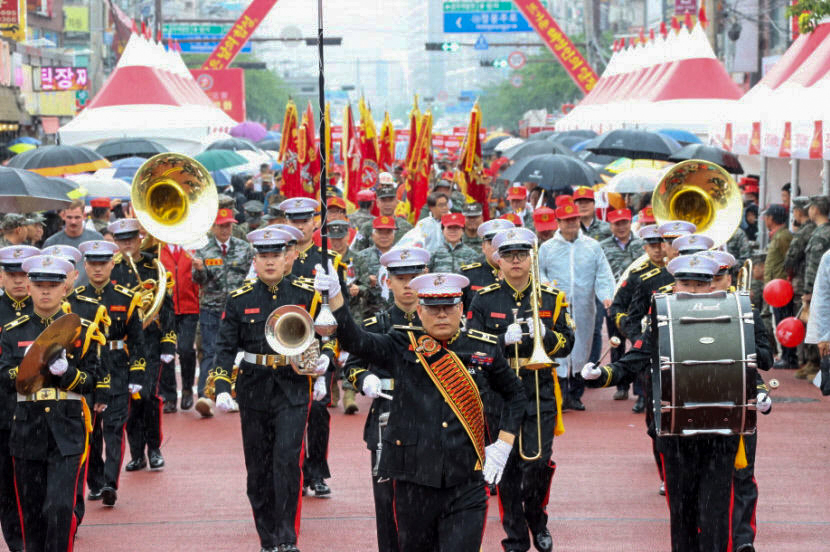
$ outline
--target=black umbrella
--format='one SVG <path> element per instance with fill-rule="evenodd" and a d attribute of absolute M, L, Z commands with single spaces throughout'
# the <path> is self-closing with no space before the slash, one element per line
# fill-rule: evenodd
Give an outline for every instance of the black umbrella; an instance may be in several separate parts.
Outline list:
<path fill-rule="evenodd" d="M 620 158 L 616 156 L 599 154 L 584 150 L 577 153 L 577 157 L 583 161 L 591 165 L 599 170 Z"/>
<path fill-rule="evenodd" d="M 596 171 L 584 162 L 574 157 L 557 154 L 545 154 L 522 159 L 504 171 L 500 178 L 512 182 L 533 182 L 545 190 L 556 190 L 569 189 L 573 186 L 591 186 L 600 181 Z"/>
<path fill-rule="evenodd" d="M 555 142 L 572 141 L 575 143 L 596 137 L 598 135 L 595 131 L 587 129 L 575 129 L 577 130 L 559 131 L 552 134 L 547 139 Z"/>
<path fill-rule="evenodd" d="M 247 139 L 239 138 L 228 138 L 219 140 L 212 143 L 205 150 L 210 150 L 221 149 L 234 151 L 243 150 L 257 151 L 260 149 Z"/>
<path fill-rule="evenodd" d="M 106 140 L 94 150 L 111 161 L 123 158 L 132 157 L 143 157 L 148 158 L 160 153 L 164 153 L 169 151 L 167 147 L 157 142 L 143 138 L 115 138 L 117 139 Z"/>
<path fill-rule="evenodd" d="M 482 155 L 490 155 L 495 152 L 495 148 L 498 144 L 507 139 L 512 137 L 508 135 L 500 136 L 493 137 L 486 141 L 482 145 Z"/>
<path fill-rule="evenodd" d="M 556 131 L 542 131 L 529 135 L 527 138 L 528 141 L 533 141 L 549 139 L 554 135 L 557 134 Z"/>
<path fill-rule="evenodd" d="M 75 174 L 85 172 L 93 172 L 101 168 L 109 167 L 110 163 L 102 156 L 90 149 L 78 146 L 62 145 L 47 145 L 15 156 L 9 160 L 6 166 L 21 169 L 26 169 L 45 176 L 60 176 L 66 174 Z"/>
<path fill-rule="evenodd" d="M 535 155 L 548 154 L 558 154 L 574 156 L 574 152 L 562 144 L 552 142 L 545 140 L 538 140 L 534 141 L 528 141 L 509 148 L 502 153 L 503 156 L 514 161 Z"/>
<path fill-rule="evenodd" d="M 280 140 L 266 139 L 256 143 L 256 146 L 263 150 L 278 151 L 280 150 Z"/>
<path fill-rule="evenodd" d="M 660 133 L 634 129 L 617 129 L 606 133 L 595 138 L 584 148 L 595 153 L 635 159 L 652 159 L 665 160 L 682 147 L 673 139 Z"/>
<path fill-rule="evenodd" d="M 71 199 L 66 195 L 79 186 L 65 179 L 51 179 L 28 170 L 5 167 L 0 167 L 0 212 L 9 213 L 28 213 L 45 210 L 55 210 L 64 208 L 71 203 Z"/>
<path fill-rule="evenodd" d="M 727 172 L 734 174 L 743 174 L 744 170 L 737 156 L 730 152 L 713 146 L 708 146 L 701 144 L 689 144 L 674 153 L 669 157 L 669 161 L 678 162 L 691 159 L 697 159 L 709 161 L 719 165 L 724 168 Z"/>

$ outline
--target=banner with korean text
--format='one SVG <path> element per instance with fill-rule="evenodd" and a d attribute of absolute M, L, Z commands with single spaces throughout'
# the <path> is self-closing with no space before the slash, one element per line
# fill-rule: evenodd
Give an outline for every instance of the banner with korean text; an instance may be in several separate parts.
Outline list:
<path fill-rule="evenodd" d="M 562 30 L 554 19 L 549 13 L 540 0 L 513 0 L 515 4 L 546 44 L 548 48 L 562 65 L 579 88 L 586 94 L 591 91 L 598 79 L 597 74 L 571 40 Z"/>
<path fill-rule="evenodd" d="M 214 104 L 236 121 L 241 122 L 245 120 L 246 115 L 244 69 L 236 68 L 213 70 L 201 69 L 190 69 L 191 73 L 199 86 L 208 96 Z"/>
<path fill-rule="evenodd" d="M 253 0 L 206 60 L 202 66 L 203 69 L 223 69 L 227 68 L 278 0 Z"/>

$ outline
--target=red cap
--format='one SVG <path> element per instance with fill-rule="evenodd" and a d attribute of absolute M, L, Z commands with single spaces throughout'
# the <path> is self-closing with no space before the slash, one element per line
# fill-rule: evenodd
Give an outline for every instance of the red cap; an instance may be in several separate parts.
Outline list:
<path fill-rule="evenodd" d="M 738 184 L 742 189 L 745 185 L 759 185 L 759 179 L 755 177 L 751 176 L 740 177 Z"/>
<path fill-rule="evenodd" d="M 743 193 L 747 193 L 758 194 L 759 192 L 759 186 L 755 184 L 746 184 L 743 189 Z"/>
<path fill-rule="evenodd" d="M 555 211 L 548 207 L 539 207 L 533 213 L 533 217 L 535 229 L 538 231 L 557 230 L 558 226 L 555 216 Z"/>
<path fill-rule="evenodd" d="M 638 221 L 641 225 L 652 224 L 656 222 L 653 212 L 652 206 L 649 205 L 644 208 L 640 212 L 638 216 Z"/>
<path fill-rule="evenodd" d="M 223 208 L 218 210 L 216 219 L 214 224 L 218 225 L 228 223 L 236 223 L 237 221 L 234 217 L 231 209 Z"/>
<path fill-rule="evenodd" d="M 574 201 L 582 199 L 585 199 L 593 201 L 595 200 L 594 193 L 593 189 L 587 186 L 583 186 L 577 188 L 573 195 L 573 199 Z"/>
<path fill-rule="evenodd" d="M 632 217 L 632 212 L 628 209 L 620 209 L 609 212 L 607 215 L 607 221 L 612 224 L 621 220 L 626 220 L 631 221 Z"/>
<path fill-rule="evenodd" d="M 524 227 L 523 221 L 517 214 L 513 213 L 506 213 L 499 218 L 504 219 L 511 222 L 517 227 Z"/>
<path fill-rule="evenodd" d="M 357 196 L 357 202 L 371 202 L 375 200 L 375 192 L 369 189 L 358 191 Z"/>
<path fill-rule="evenodd" d="M 507 194 L 507 200 L 520 199 L 527 199 L 527 189 L 522 186 L 514 186 L 509 188 Z"/>
<path fill-rule="evenodd" d="M 557 208 L 555 212 L 555 217 L 559 220 L 580 217 L 576 206 L 572 204 L 566 204 Z"/>
<path fill-rule="evenodd" d="M 444 215 L 443 214 L 441 221 L 442 225 L 446 227 L 451 226 L 464 226 L 465 222 L 465 218 L 463 214 L 459 213 L 449 213 Z"/>
<path fill-rule="evenodd" d="M 384 216 L 377 216 L 373 221 L 372 225 L 374 229 L 395 229 L 396 227 L 395 221 L 394 217 Z"/>
<path fill-rule="evenodd" d="M 560 207 L 567 204 L 573 204 L 573 197 L 570 195 L 558 195 L 555 199 L 555 203 L 556 207 Z"/>
<path fill-rule="evenodd" d="M 94 208 L 110 208 L 110 199 L 103 197 L 99 197 L 91 200 L 90 205 Z"/>
<path fill-rule="evenodd" d="M 344 199 L 336 196 L 328 198 L 326 203 L 328 209 L 333 207 L 342 209 L 346 211 L 346 204 Z"/>

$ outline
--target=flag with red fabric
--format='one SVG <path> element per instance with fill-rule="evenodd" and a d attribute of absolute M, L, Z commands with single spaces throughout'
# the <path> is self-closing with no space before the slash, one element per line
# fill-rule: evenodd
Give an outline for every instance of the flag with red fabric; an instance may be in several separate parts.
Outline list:
<path fill-rule="evenodd" d="M 298 115 L 296 107 L 293 101 L 289 100 L 287 105 L 282 128 L 282 135 L 279 156 L 279 161 L 283 167 L 283 181 L 281 192 L 286 198 L 302 196 L 307 196 L 304 192 L 301 174 L 301 168 L 299 160 L 299 140 Z"/>
<path fill-rule="evenodd" d="M 298 134 L 298 160 L 300 165 L 303 190 L 303 196 L 315 198 L 319 190 L 321 169 L 320 160 L 316 142 L 314 116 L 310 101 L 303 115 L 302 120 Z"/>
<path fill-rule="evenodd" d="M 360 98 L 358 106 L 361 122 L 360 143 L 362 162 L 360 169 L 360 189 L 374 188 L 377 183 L 379 171 L 378 166 L 378 144 L 376 127 L 372 117 L 371 111 L 366 104 L 363 98 Z"/>
<path fill-rule="evenodd" d="M 411 179 L 411 186 L 407 193 L 411 208 L 409 217 L 410 222 L 414 224 L 426 200 L 429 190 L 429 178 L 433 161 L 432 138 L 432 114 L 428 109 L 421 118 L 419 125 L 419 130 L 412 158 L 412 163 L 408 166 Z"/>
<path fill-rule="evenodd" d="M 477 101 L 471 111 L 470 120 L 465 138 L 462 144 L 458 167 L 455 172 L 455 180 L 464 194 L 469 198 L 482 205 L 484 221 L 489 220 L 489 188 L 483 181 L 483 167 L 480 131 L 482 114 Z"/>
<path fill-rule="evenodd" d="M 343 172 L 344 188 L 344 195 L 348 202 L 354 205 L 357 205 L 357 194 L 360 190 L 360 171 L 362 155 L 360 144 L 354 124 L 351 106 L 352 105 L 348 104 L 344 110 L 344 118 L 341 141 L 341 156 L 344 162 Z"/>
<path fill-rule="evenodd" d="M 395 130 L 388 112 L 386 112 L 381 126 L 378 144 L 379 154 L 378 162 L 380 171 L 393 172 L 394 168 L 396 139 L 395 136 Z"/>

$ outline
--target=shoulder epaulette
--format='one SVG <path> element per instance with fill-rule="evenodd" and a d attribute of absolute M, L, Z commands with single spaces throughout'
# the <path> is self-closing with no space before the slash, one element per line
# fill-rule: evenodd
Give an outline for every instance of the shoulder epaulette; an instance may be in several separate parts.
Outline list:
<path fill-rule="evenodd" d="M 82 295 L 75 293 L 75 298 L 80 301 L 85 302 L 96 304 L 100 304 L 98 299 Z"/>
<path fill-rule="evenodd" d="M 113 255 L 113 260 L 114 264 L 118 264 L 122 262 L 123 258 L 123 254 L 119 251 Z"/>
<path fill-rule="evenodd" d="M 313 284 L 314 280 L 314 278 L 303 276 L 296 276 L 295 279 L 303 282 Z"/>
<path fill-rule="evenodd" d="M 649 260 L 645 260 L 633 268 L 632 268 L 631 272 L 632 274 L 641 271 L 646 268 L 649 264 Z"/>
<path fill-rule="evenodd" d="M 79 294 L 83 292 L 85 290 L 85 286 L 83 285 L 82 285 L 75 288 L 74 291 L 75 294 Z"/>
<path fill-rule="evenodd" d="M 378 323 L 378 321 L 377 317 L 370 317 L 372 318 L 365 319 L 363 323 L 364 327 L 368 327 Z"/>
<path fill-rule="evenodd" d="M 655 267 L 655 268 L 651 270 L 640 275 L 641 280 L 645 281 L 646 280 L 651 278 L 661 273 L 661 268 L 659 267 Z"/>
<path fill-rule="evenodd" d="M 316 291 L 311 281 L 303 280 L 297 278 L 292 281 L 292 285 L 298 287 L 307 291 L 314 292 Z"/>
<path fill-rule="evenodd" d="M 557 295 L 561 291 L 556 288 L 552 286 L 545 284 L 541 284 L 541 287 L 540 285 L 542 291 L 553 295 Z"/>
<path fill-rule="evenodd" d="M 459 268 L 463 271 L 474 269 L 482 266 L 482 263 L 478 262 L 467 264 L 462 266 Z"/>
<path fill-rule="evenodd" d="M 252 290 L 254 285 L 250 284 L 245 284 L 245 285 L 230 292 L 230 296 L 233 297 L 237 297 L 246 293 Z"/>
<path fill-rule="evenodd" d="M 497 344 L 498 341 L 496 336 L 492 334 L 479 331 L 474 329 L 470 329 L 466 332 L 468 337 L 481 341 L 493 344 Z"/>
<path fill-rule="evenodd" d="M 660 293 L 669 293 L 673 292 L 674 288 L 674 282 L 671 283 L 663 286 L 659 288 L 658 288 L 657 292 Z"/>
<path fill-rule="evenodd" d="M 134 291 L 127 287 L 117 284 L 113 286 L 115 291 L 116 291 L 128 297 L 132 297 L 134 295 Z"/>
<path fill-rule="evenodd" d="M 24 323 L 30 319 L 30 315 L 24 315 L 6 324 L 3 328 L 4 331 L 8 331 Z"/>
<path fill-rule="evenodd" d="M 479 294 L 483 294 L 491 292 L 500 289 L 501 285 L 498 281 L 495 283 L 491 284 L 479 290 L 478 291 Z"/>
<path fill-rule="evenodd" d="M 422 331 L 425 329 L 421 326 L 401 325 L 393 325 L 392 328 L 397 330 L 406 331 Z"/>

